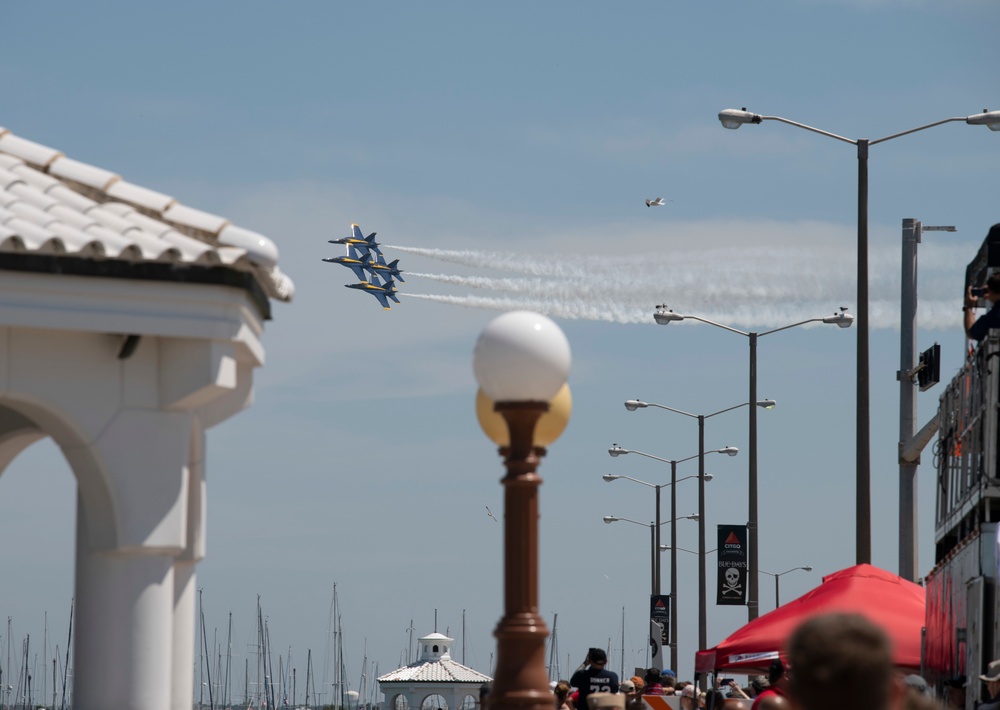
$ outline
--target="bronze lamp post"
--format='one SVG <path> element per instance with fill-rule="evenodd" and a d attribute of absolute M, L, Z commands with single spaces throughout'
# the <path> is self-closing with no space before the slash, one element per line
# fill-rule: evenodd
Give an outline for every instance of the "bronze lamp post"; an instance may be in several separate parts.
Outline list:
<path fill-rule="evenodd" d="M 571 359 L 569 344 L 560 327 L 543 315 L 525 311 L 512 311 L 493 319 L 481 333 L 474 349 L 473 367 L 482 395 L 494 402 L 493 410 L 505 423 L 506 433 L 490 424 L 490 418 L 480 413 L 479 420 L 488 436 L 499 444 L 507 471 L 501 482 L 504 487 L 504 613 L 493 633 L 497 639 L 497 660 L 493 687 L 486 701 L 490 710 L 551 710 L 553 702 L 545 664 L 545 642 L 549 632 L 538 610 L 538 488 L 542 481 L 536 471 L 547 444 L 559 436 L 569 415 L 569 393 L 566 385 Z"/>

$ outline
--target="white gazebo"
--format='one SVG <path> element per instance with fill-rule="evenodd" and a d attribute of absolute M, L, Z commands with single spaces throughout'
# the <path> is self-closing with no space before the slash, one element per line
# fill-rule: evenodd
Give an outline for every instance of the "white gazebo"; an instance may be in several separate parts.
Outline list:
<path fill-rule="evenodd" d="M 189 710 L 193 694 L 195 566 L 205 553 L 205 431 L 251 405 L 253 370 L 263 364 L 262 332 L 273 300 L 290 301 L 294 285 L 278 268 L 278 251 L 271 240 L 218 216 L 179 204 L 174 198 L 125 181 L 115 173 L 66 157 L 60 151 L 23 139 L 0 127 L 0 472 L 31 443 L 49 436 L 59 446 L 77 481 L 73 706 L 78 710 Z"/>
<path fill-rule="evenodd" d="M 419 639 L 420 657 L 418 661 L 379 677 L 380 690 L 386 698 L 387 710 L 472 710 L 477 707 L 480 689 L 483 684 L 492 682 L 491 678 L 451 659 L 450 648 L 453 639 L 436 632 Z"/>

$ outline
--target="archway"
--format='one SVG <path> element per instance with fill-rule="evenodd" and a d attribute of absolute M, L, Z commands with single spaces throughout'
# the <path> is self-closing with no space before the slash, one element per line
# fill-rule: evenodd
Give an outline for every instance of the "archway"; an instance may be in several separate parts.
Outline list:
<path fill-rule="evenodd" d="M 63 683 L 67 703 L 72 703 L 72 675 L 66 672 L 71 602 L 74 595 L 74 546 L 76 510 L 76 484 L 72 471 L 55 442 L 49 437 L 44 437 L 24 448 L 0 474 L 0 520 L 7 538 L 0 547 L 0 609 L 12 610 L 0 628 L 4 654 L 3 707 L 16 705 L 19 697 L 26 703 L 27 682 L 23 677 L 25 644 L 29 642 L 27 668 L 32 677 L 30 688 L 32 704 L 52 706 L 63 699 Z M 8 636 L 12 653 L 8 668 L 6 655 Z M 71 653 L 68 661 L 72 669 L 73 660 Z"/>
<path fill-rule="evenodd" d="M 444 696 L 437 694 L 431 694 L 424 698 L 421 704 L 421 710 L 448 710 L 448 704 Z"/>

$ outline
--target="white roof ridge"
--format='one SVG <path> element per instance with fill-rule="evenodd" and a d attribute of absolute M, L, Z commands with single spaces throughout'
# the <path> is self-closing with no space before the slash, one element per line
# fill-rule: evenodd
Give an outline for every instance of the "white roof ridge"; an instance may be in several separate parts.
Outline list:
<path fill-rule="evenodd" d="M 182 204 L 172 196 L 128 182 L 115 172 L 71 158 L 54 148 L 28 140 L 0 125 L 0 214 L 0 253 L 72 254 L 85 258 L 104 258 L 224 267 L 253 275 L 268 297 L 287 302 L 294 296 L 294 282 L 278 268 L 278 248 L 269 237 L 231 223 L 229 219 Z"/>

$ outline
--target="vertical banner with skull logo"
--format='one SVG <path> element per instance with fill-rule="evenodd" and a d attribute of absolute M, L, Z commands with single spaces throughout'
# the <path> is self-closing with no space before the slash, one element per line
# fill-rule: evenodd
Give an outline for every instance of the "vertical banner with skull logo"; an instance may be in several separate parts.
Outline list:
<path fill-rule="evenodd" d="M 663 657 L 664 648 L 669 649 L 669 635 L 670 597 L 666 595 L 651 595 L 650 640 L 652 663 L 654 668 L 665 668 L 666 664 Z"/>
<path fill-rule="evenodd" d="M 747 528 L 741 525 L 718 525 L 718 545 L 717 552 L 718 568 L 717 605 L 746 605 L 747 553 Z"/>

